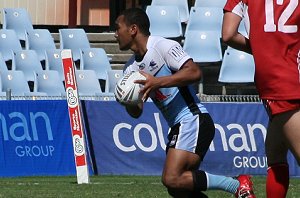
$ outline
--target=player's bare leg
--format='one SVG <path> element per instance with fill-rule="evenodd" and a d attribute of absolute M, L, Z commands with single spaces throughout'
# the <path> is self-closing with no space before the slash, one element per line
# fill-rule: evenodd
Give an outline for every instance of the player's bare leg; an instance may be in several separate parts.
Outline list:
<path fill-rule="evenodd" d="M 287 122 L 283 125 L 283 131 L 285 138 L 286 136 L 288 146 L 294 155 L 298 163 L 299 166 L 300 164 L 300 143 L 299 145 L 300 137 L 300 110 L 296 110 L 288 112 L 280 116 L 280 119 Z"/>
<path fill-rule="evenodd" d="M 269 124 L 265 145 L 265 148 L 268 161 L 267 179 L 266 184 L 266 193 L 268 198 L 276 197 L 280 197 L 284 198 L 287 194 L 289 183 L 289 173 L 287 159 L 287 155 L 288 149 L 283 132 L 283 126 L 286 121 L 286 115 L 282 114 L 281 115 L 277 115 L 273 117 Z"/>
<path fill-rule="evenodd" d="M 167 187 L 170 194 L 175 197 L 188 197 L 189 193 L 193 190 L 194 186 L 193 182 L 193 178 L 191 170 L 197 170 L 200 164 L 200 157 L 196 154 L 189 152 L 172 148 L 170 148 L 167 155 L 163 171 L 162 180 L 163 184 Z"/>

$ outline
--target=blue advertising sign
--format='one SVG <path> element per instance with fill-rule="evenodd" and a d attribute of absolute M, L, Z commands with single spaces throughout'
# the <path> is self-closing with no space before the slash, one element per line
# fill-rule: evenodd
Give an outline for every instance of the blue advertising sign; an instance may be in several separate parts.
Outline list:
<path fill-rule="evenodd" d="M 73 152 L 72 139 L 70 129 L 70 123 L 67 111 L 67 105 L 66 101 L 49 101 L 43 100 L 39 101 L 25 100 L 23 101 L 20 100 L 16 101 L 1 101 L 0 106 L 1 110 L 0 117 L 1 124 L 0 129 L 0 176 L 22 176 L 45 175 L 75 175 L 75 171 L 74 156 Z"/>
<path fill-rule="evenodd" d="M 166 137 L 168 132 L 168 127 L 163 117 L 153 103 L 145 103 L 143 115 L 138 119 L 131 118 L 127 113 L 124 107 L 116 102 L 85 101 L 87 120 L 92 141 L 92 145 L 94 152 L 96 165 L 99 174 L 114 174 L 118 175 L 122 174 L 133 175 L 160 175 L 163 167 L 165 156 Z M 215 123 L 216 131 L 216 135 L 202 164 L 201 168 L 211 173 L 226 175 L 235 175 L 246 173 L 256 175 L 266 175 L 267 159 L 264 153 L 264 145 L 267 129 L 268 118 L 261 103 L 204 103 L 210 113 Z M 289 155 L 290 169 L 290 175 L 299 177 L 300 173 L 294 158 Z"/>

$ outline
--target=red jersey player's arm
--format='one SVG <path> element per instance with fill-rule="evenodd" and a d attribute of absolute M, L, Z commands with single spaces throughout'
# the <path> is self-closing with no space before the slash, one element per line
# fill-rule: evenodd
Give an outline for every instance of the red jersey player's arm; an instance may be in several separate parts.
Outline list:
<path fill-rule="evenodd" d="M 222 32 L 222 41 L 231 47 L 239 50 L 244 51 L 251 54 L 251 48 L 248 39 L 238 32 L 238 28 L 240 23 L 242 19 L 241 17 L 231 12 L 225 12 L 224 15 L 223 19 Z"/>

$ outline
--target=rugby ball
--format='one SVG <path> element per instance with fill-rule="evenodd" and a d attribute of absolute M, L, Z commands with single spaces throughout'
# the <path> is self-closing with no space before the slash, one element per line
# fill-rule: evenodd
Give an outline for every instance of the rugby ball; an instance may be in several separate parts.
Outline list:
<path fill-rule="evenodd" d="M 137 105 L 137 104 L 142 102 L 142 93 L 141 95 L 140 90 L 143 86 L 143 85 L 136 83 L 133 82 L 136 80 L 144 80 L 146 79 L 140 72 L 136 71 L 137 72 L 132 72 L 123 76 L 117 83 L 115 88 L 115 92 L 114 92 L 116 100 L 120 103 L 126 105 Z"/>

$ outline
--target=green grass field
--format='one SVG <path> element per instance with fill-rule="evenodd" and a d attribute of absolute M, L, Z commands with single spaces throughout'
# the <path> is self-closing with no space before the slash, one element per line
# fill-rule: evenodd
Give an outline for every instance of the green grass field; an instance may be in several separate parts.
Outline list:
<path fill-rule="evenodd" d="M 87 198 L 154 198 L 165 198 L 169 197 L 164 187 L 160 181 L 160 177 L 156 176 L 92 176 L 90 180 L 90 184 L 84 184 L 78 185 L 76 182 L 76 177 L 72 176 L 73 177 L 33 177 L 11 178 L 0 178 L 0 197 L 11 198 L 20 198 L 18 197 L 31 198 L 74 198 L 78 197 Z M 265 198 L 265 177 L 253 177 L 253 181 L 255 186 L 255 191 L 257 198 Z M 300 198 L 300 179 L 291 179 L 290 184 L 290 189 L 287 197 L 292 198 Z M 220 191 L 207 191 L 206 193 L 209 197 L 218 198 L 233 197 L 231 194 Z"/>

